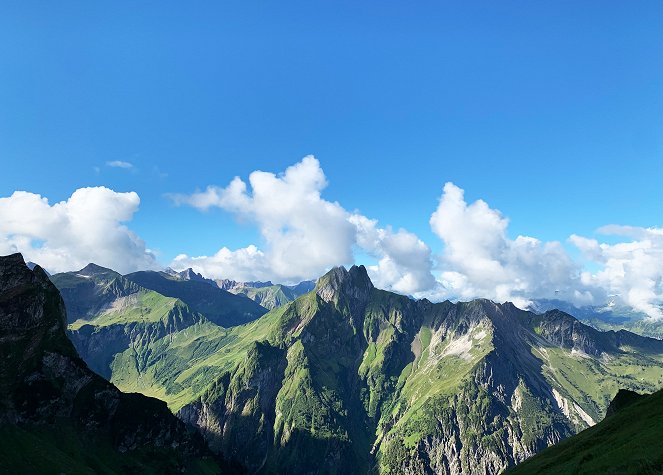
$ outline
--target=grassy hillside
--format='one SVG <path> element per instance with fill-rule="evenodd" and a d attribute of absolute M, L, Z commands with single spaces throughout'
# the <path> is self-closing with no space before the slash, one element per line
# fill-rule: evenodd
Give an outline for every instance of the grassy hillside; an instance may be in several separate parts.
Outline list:
<path fill-rule="evenodd" d="M 179 457 L 175 451 L 155 448 L 136 450 L 123 454 L 118 453 L 113 447 L 110 440 L 101 437 L 91 438 L 69 424 L 63 423 L 56 425 L 18 426 L 3 425 L 0 429 L 0 475 L 28 474 L 57 475 L 66 474 L 113 475 L 123 473 L 154 475 L 182 473 L 194 475 L 214 475 L 219 473 L 219 465 L 210 457 L 189 460 Z"/>
<path fill-rule="evenodd" d="M 333 274 L 323 277 L 314 291 L 246 326 L 227 330 L 217 352 L 195 361 L 187 376 L 220 374 L 213 385 L 196 401 L 183 407 L 180 416 L 206 433 L 213 446 L 253 470 L 262 467 L 276 472 L 297 460 L 297 471 L 306 471 L 318 465 L 339 473 L 351 467 L 388 473 L 411 471 L 422 473 L 450 470 L 494 473 L 601 419 L 618 386 L 654 390 L 663 378 L 663 342 L 622 334 L 597 332 L 565 314 L 552 312 L 539 317 L 509 305 L 500 306 L 484 300 L 457 304 L 419 302 L 366 285 L 358 270 L 352 278 Z M 295 454 L 326 453 L 322 459 L 297 459 Z M 331 465 L 334 459 L 350 464 Z"/>
<path fill-rule="evenodd" d="M 166 273 L 150 271 L 142 271 L 126 275 L 127 279 L 143 287 L 157 292 L 162 295 L 179 299 L 197 312 L 203 314 L 206 318 L 220 326 L 227 327 L 250 322 L 258 318 L 268 311 L 250 299 L 235 295 L 202 281 L 194 280 L 183 280 Z"/>
<path fill-rule="evenodd" d="M 542 474 L 560 475 L 569 474 L 655 474 L 663 473 L 663 446 L 660 442 L 663 438 L 663 391 L 659 391 L 651 395 L 643 397 L 630 405 L 605 418 L 602 422 L 542 452 L 507 472 L 509 475 Z"/>

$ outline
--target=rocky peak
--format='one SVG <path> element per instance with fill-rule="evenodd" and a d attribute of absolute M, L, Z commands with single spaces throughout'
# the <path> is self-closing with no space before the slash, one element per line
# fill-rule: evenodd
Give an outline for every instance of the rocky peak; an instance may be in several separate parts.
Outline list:
<path fill-rule="evenodd" d="M 32 335 L 34 343 L 60 333 L 64 336 L 65 321 L 64 314 L 64 305 L 57 290 L 41 267 L 35 266 L 33 270 L 29 269 L 20 253 L 0 257 L 0 327 L 2 331 L 2 340 L 15 340 Z"/>
<path fill-rule="evenodd" d="M 78 356 L 65 331 L 66 318 L 64 304 L 59 292 L 39 266 L 30 270 L 19 253 L 0 257 L 0 352 L 3 362 L 0 368 L 0 424 L 20 424 L 24 427 L 34 424 L 57 431 L 60 423 L 72 426 L 84 437 L 93 440 L 108 440 L 118 452 L 157 447 L 166 451 L 175 450 L 183 456 L 205 454 L 206 449 L 199 437 L 188 433 L 183 423 L 175 418 L 162 401 L 137 394 L 124 394 L 109 382 L 92 372 Z M 180 473 L 182 467 L 178 466 L 167 473 Z"/>
<path fill-rule="evenodd" d="M 179 275 L 182 278 L 186 280 L 196 280 L 201 281 L 205 280 L 201 274 L 197 273 L 191 268 L 187 268 L 186 270 L 180 272 Z"/>
<path fill-rule="evenodd" d="M 272 281 L 249 281 L 247 282 L 242 283 L 244 287 L 259 288 L 269 287 L 274 285 Z"/>
<path fill-rule="evenodd" d="M 614 333 L 601 332 L 582 323 L 572 316 L 564 312 L 557 310 L 554 310 L 543 313 L 539 327 L 542 336 L 552 343 L 561 347 L 581 351 L 589 355 L 598 356 L 605 352 L 619 350 L 614 340 Z"/>
<path fill-rule="evenodd" d="M 350 298 L 365 301 L 374 287 L 370 279 L 364 266 L 353 266 L 348 271 L 343 267 L 335 267 L 319 279 L 315 288 L 316 292 L 324 301 L 329 302 L 333 300 L 337 300 L 341 295 Z"/>
<path fill-rule="evenodd" d="M 23 256 L 19 253 L 9 255 L 0 257 L 0 292 L 3 292 L 11 288 L 23 285 L 28 285 L 32 283 L 35 277 L 35 275 L 26 264 L 23 258 Z"/>

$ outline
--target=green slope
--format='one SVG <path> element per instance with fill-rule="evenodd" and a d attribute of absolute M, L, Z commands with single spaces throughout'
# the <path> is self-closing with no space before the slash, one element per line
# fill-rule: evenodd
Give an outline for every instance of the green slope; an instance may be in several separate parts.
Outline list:
<path fill-rule="evenodd" d="M 89 265 L 77 272 L 71 272 L 61 273 L 50 276 L 51 280 L 59 290 L 66 304 L 68 321 L 73 322 L 77 320 L 86 320 L 93 318 L 113 304 L 116 299 L 128 296 L 140 290 L 138 286 L 124 278 L 117 272 L 93 264 Z"/>
<path fill-rule="evenodd" d="M 54 425 L 4 426 L 0 427 L 0 474 L 7 475 L 32 474 L 48 475 L 103 474 L 125 474 L 130 473 L 152 475 L 184 473 L 194 475 L 212 475 L 221 473 L 218 463 L 210 457 L 200 458 L 189 458 L 183 457 L 172 450 L 154 447 L 135 450 L 125 453 L 119 453 L 108 439 L 98 437 L 92 438 L 70 424 L 60 423 Z"/>
<path fill-rule="evenodd" d="M 181 408 L 180 417 L 202 430 L 215 448 L 253 470 L 283 471 L 289 466 L 294 473 L 320 470 L 333 472 L 374 470 L 382 473 L 463 471 L 469 473 L 496 473 L 600 419 L 618 386 L 654 390 L 663 376 L 663 343 L 622 333 L 600 333 L 557 311 L 539 317 L 509 305 L 500 306 L 487 301 L 433 304 L 374 289 L 360 268 L 349 271 L 336 270 L 321 278 L 315 291 L 266 315 L 251 325 L 228 330 L 217 352 L 195 362 L 189 376 L 205 368 L 206 376 L 222 373 L 198 400 Z"/>
<path fill-rule="evenodd" d="M 206 318 L 220 326 L 228 327 L 253 321 L 267 312 L 265 308 L 250 299 L 244 298 L 213 286 L 206 282 L 195 280 L 182 280 L 163 272 L 147 271 L 142 271 L 126 275 L 127 279 L 145 288 L 152 290 L 169 297 L 180 299 L 195 311 L 203 314 Z"/>
<path fill-rule="evenodd" d="M 514 475 L 535 474 L 649 474 L 663 473 L 663 403 L 663 391 L 659 391 L 651 395 L 643 396 L 631 404 L 606 417 L 602 422 L 542 452 L 507 472 Z"/>

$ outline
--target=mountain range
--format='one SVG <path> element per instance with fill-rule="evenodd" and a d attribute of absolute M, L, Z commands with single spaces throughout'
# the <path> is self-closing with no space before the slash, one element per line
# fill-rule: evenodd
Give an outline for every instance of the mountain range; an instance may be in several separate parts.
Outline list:
<path fill-rule="evenodd" d="M 537 313 L 486 300 L 432 303 L 376 289 L 362 266 L 332 269 L 314 284 L 302 284 L 300 294 L 268 311 L 246 296 L 226 290 L 275 288 L 271 282 L 247 284 L 213 281 L 191 271 L 141 272 L 124 276 L 92 264 L 78 272 L 52 275 L 69 311 L 68 335 L 87 365 L 124 392 L 137 392 L 164 400 L 193 433 L 201 434 L 217 457 L 253 473 L 498 473 L 601 421 L 620 388 L 649 393 L 663 387 L 663 342 L 626 331 L 600 331 L 557 309 Z"/>

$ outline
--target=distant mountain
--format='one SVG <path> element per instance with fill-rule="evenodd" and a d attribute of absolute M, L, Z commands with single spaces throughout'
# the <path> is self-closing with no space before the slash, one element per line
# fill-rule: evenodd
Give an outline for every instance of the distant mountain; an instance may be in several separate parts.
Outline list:
<path fill-rule="evenodd" d="M 0 257 L 0 354 L 3 362 L 0 368 L 0 473 L 214 473 L 220 470 L 200 437 L 187 431 L 184 425 L 174 417 L 163 402 L 138 394 L 122 394 L 117 388 L 91 371 L 79 357 L 65 333 L 66 320 L 64 302 L 44 271 L 38 265 L 32 271 L 26 266 L 20 254 Z"/>
<path fill-rule="evenodd" d="M 206 278 L 189 268 L 183 271 L 178 272 L 168 268 L 165 272 L 170 276 L 178 280 L 191 280 L 204 282 L 236 295 L 241 295 L 249 298 L 268 310 L 271 310 L 294 300 L 298 297 L 308 292 L 312 291 L 315 286 L 315 281 L 303 281 L 295 285 L 274 284 L 270 281 L 249 281 L 245 282 L 228 279 L 220 279 L 214 280 Z"/>
<path fill-rule="evenodd" d="M 267 286 L 251 287 L 248 282 L 241 286 L 237 286 L 230 290 L 232 292 L 238 295 L 244 295 L 253 300 L 262 306 L 270 310 L 286 304 L 294 300 L 304 294 L 313 290 L 315 283 L 311 281 L 306 281 L 293 286 L 287 286 L 279 284 L 274 284 Z"/>
<path fill-rule="evenodd" d="M 226 279 L 216 280 L 218 286 L 232 293 L 239 295 L 243 295 L 253 300 L 262 306 L 270 310 L 283 305 L 294 300 L 298 297 L 313 290 L 315 286 L 315 281 L 303 281 L 298 284 L 289 286 L 280 284 L 274 284 L 270 281 L 264 282 L 242 282 Z"/>
<path fill-rule="evenodd" d="M 554 309 L 559 309 L 572 314 L 585 323 L 601 330 L 617 330 L 624 329 L 645 336 L 663 339 L 663 320 L 649 318 L 647 314 L 636 311 L 629 307 L 612 302 L 606 305 L 588 306 L 578 307 L 568 302 L 555 299 L 539 299 L 532 303 L 530 310 L 540 313 Z"/>
<path fill-rule="evenodd" d="M 157 292 L 162 295 L 179 299 L 195 311 L 202 314 L 211 321 L 221 326 L 226 327 L 242 324 L 255 320 L 267 312 L 265 308 L 249 299 L 242 298 L 208 283 L 200 279 L 193 279 L 178 278 L 164 272 L 148 271 L 140 271 L 124 276 L 130 281 L 143 287 Z"/>
<path fill-rule="evenodd" d="M 26 262 L 27 267 L 31 270 L 32 270 L 39 265 L 31 261 L 27 261 L 29 262 Z M 42 267 L 41 266 L 42 271 L 48 276 L 50 277 L 51 275 L 47 270 Z"/>
<path fill-rule="evenodd" d="M 95 317 L 114 306 L 118 300 L 136 294 L 142 290 L 139 286 L 127 280 L 120 274 L 112 270 L 93 264 L 89 264 L 81 270 L 73 272 L 60 273 L 50 276 L 51 280 L 59 290 L 65 302 L 69 322 L 80 320 L 89 320 Z"/>
<path fill-rule="evenodd" d="M 216 287 L 218 285 L 214 280 L 203 277 L 201 274 L 195 272 L 192 268 L 188 268 L 182 271 L 176 271 L 170 268 L 166 268 L 164 272 L 170 276 L 175 278 L 179 280 L 192 280 L 197 281 L 204 282 Z"/>
<path fill-rule="evenodd" d="M 265 309 L 248 299 L 234 295 L 202 282 L 164 278 L 160 273 L 152 272 L 133 275 L 140 281 L 169 293 L 171 296 L 149 289 L 110 269 L 91 264 L 79 271 L 57 274 L 50 278 L 61 292 L 70 315 L 69 335 L 79 354 L 94 371 L 126 391 L 138 391 L 164 399 L 165 394 L 153 390 L 153 383 L 149 377 L 132 377 L 143 371 L 157 355 L 153 351 L 155 346 L 160 340 L 183 330 L 193 333 L 206 330 L 217 331 L 219 325 L 227 326 L 256 318 L 265 313 Z M 171 295 L 181 295 L 198 308 L 208 313 L 204 314 L 196 310 L 180 299 Z M 169 285 L 159 285 L 163 280 Z"/>
<path fill-rule="evenodd" d="M 663 472 L 663 447 L 660 442 L 663 438 L 663 390 L 650 395 L 642 396 L 624 389 L 618 393 L 608 409 L 609 415 L 600 423 L 543 451 L 520 465 L 507 472 L 510 475 L 539 474 L 543 475 L 586 474 L 658 474 Z"/>

